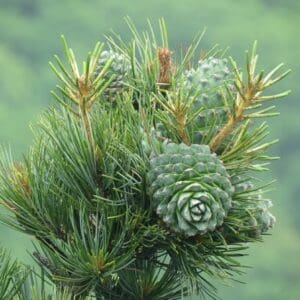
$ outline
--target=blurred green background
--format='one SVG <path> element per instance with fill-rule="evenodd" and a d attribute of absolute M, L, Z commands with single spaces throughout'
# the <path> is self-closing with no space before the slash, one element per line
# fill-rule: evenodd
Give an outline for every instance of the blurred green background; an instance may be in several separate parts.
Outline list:
<path fill-rule="evenodd" d="M 281 160 L 274 163 L 272 167 L 272 174 L 278 181 L 270 195 L 275 204 L 273 211 L 278 220 L 272 235 L 265 238 L 265 243 L 250 246 L 249 256 L 242 262 L 253 267 L 237 279 L 248 283 L 246 285 L 229 282 L 234 287 L 220 287 L 220 296 L 226 299 L 250 299 L 265 300 L 300 299 L 300 201 L 299 197 L 300 191 L 300 80 L 300 0 L 253 0 L 249 1 L 227 0 L 208 1 L 204 0 L 167 1 L 162 0 L 142 1 L 126 0 L 118 1 L 84 0 L 0 0 L 0 144 L 10 145 L 16 157 L 20 157 L 30 144 L 32 136 L 28 125 L 37 121 L 38 115 L 52 102 L 49 92 L 55 85 L 55 79 L 48 67 L 48 61 L 57 53 L 62 53 L 59 37 L 62 32 L 67 38 L 73 49 L 83 58 L 98 40 L 104 40 L 103 35 L 109 33 L 111 27 L 126 38 L 130 35 L 123 18 L 128 15 L 133 19 L 139 29 L 145 27 L 147 17 L 155 23 L 159 17 L 164 17 L 168 25 L 172 50 L 185 49 L 194 35 L 205 27 L 209 28 L 201 46 L 206 50 L 216 43 L 223 47 L 230 46 L 229 53 L 239 61 L 243 61 L 245 50 L 249 48 L 254 40 L 258 40 L 260 59 L 260 66 L 267 70 L 283 61 L 293 72 L 280 86 L 281 90 L 292 89 L 293 93 L 287 100 L 277 102 L 281 117 L 270 120 L 271 136 L 280 138 L 280 142 L 274 149 L 274 153 L 281 156 Z M 30 239 L 1 226 L 0 243 L 11 249 L 13 255 L 26 262 L 30 262 L 30 256 L 25 250 L 32 246 Z"/>

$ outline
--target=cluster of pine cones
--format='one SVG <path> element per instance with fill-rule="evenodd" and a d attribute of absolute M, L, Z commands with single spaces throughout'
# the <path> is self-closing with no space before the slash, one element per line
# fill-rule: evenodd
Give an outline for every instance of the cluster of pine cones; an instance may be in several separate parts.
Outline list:
<path fill-rule="evenodd" d="M 150 165 L 148 173 L 148 192 L 152 199 L 157 214 L 171 231 L 188 236 L 202 235 L 222 227 L 225 219 L 233 210 L 240 209 L 234 200 L 235 196 L 251 192 L 254 188 L 251 179 L 228 172 L 222 161 L 203 141 L 216 132 L 226 123 L 228 116 L 228 109 L 230 103 L 225 105 L 222 95 L 222 90 L 225 86 L 231 90 L 233 75 L 225 58 L 208 57 L 199 61 L 196 68 L 192 68 L 183 72 L 183 88 L 186 95 L 197 95 L 192 107 L 194 111 L 200 110 L 197 118 L 193 121 L 197 130 L 192 138 L 192 145 L 181 144 L 168 141 L 168 135 L 162 124 L 157 124 L 156 128 L 157 134 L 166 138 L 167 142 L 163 143 L 159 154 L 150 153 L 149 157 Z M 127 83 L 131 68 L 130 60 L 122 54 L 110 50 L 102 52 L 95 75 L 99 74 L 108 60 L 112 58 L 112 62 L 105 76 L 107 80 L 113 78 L 105 93 L 107 97 L 114 97 L 127 88 Z M 246 217 L 241 221 L 240 228 L 246 228 L 245 233 L 250 237 L 258 237 L 274 225 L 275 217 L 268 211 L 272 204 L 270 200 L 258 199 L 252 206 L 244 207 Z M 214 132 L 210 132 L 213 126 Z"/>

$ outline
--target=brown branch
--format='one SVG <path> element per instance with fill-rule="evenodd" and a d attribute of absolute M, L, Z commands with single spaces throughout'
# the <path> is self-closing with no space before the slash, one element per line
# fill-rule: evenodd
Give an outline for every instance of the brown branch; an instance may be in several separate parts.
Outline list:
<path fill-rule="evenodd" d="M 178 134 L 180 137 L 183 143 L 187 144 L 185 145 L 190 145 L 190 140 L 185 130 L 186 126 L 186 114 L 182 112 L 179 111 L 177 114 L 175 111 L 175 117 L 178 125 L 176 129 L 177 129 Z"/>
<path fill-rule="evenodd" d="M 244 88 L 244 90 L 237 94 L 237 98 L 236 100 L 237 104 L 235 108 L 235 113 L 230 115 L 228 121 L 225 125 L 217 134 L 212 140 L 210 144 L 211 150 L 215 152 L 224 140 L 234 129 L 238 123 L 244 119 L 244 113 L 245 109 L 251 105 L 257 98 L 260 92 L 260 84 L 258 83 L 252 84 L 250 81 L 249 86 Z"/>
<path fill-rule="evenodd" d="M 92 129 L 89 112 L 91 107 L 90 106 L 91 85 L 90 82 L 85 80 L 84 76 L 81 76 L 78 80 L 79 92 L 77 95 L 79 106 L 80 114 L 85 130 L 86 135 L 89 141 L 93 148 L 94 150 L 95 148 L 95 143 L 92 131 Z"/>

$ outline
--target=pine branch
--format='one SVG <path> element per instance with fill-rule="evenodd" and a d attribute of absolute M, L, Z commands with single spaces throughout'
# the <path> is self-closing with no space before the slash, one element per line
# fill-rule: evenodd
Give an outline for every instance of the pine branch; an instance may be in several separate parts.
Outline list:
<path fill-rule="evenodd" d="M 246 114 L 246 110 L 252 107 L 260 107 L 260 105 L 270 100 L 278 99 L 287 96 L 291 91 L 287 91 L 282 93 L 269 96 L 263 96 L 262 93 L 271 86 L 286 77 L 290 73 L 290 69 L 274 78 L 271 77 L 282 68 L 283 64 L 278 65 L 265 76 L 263 71 L 257 74 L 256 73 L 256 68 L 258 56 L 256 53 L 256 43 L 254 43 L 250 59 L 247 53 L 247 60 L 246 64 L 247 68 L 247 79 L 243 82 L 242 75 L 235 62 L 231 59 L 232 66 L 233 66 L 236 78 L 235 81 L 235 87 L 237 92 L 235 102 L 232 114 L 230 114 L 227 123 L 210 142 L 210 146 L 213 151 L 216 151 L 225 138 L 233 131 L 237 124 L 246 119 L 253 118 L 267 117 L 276 115 L 277 114 L 267 112 L 273 108 L 271 108 L 260 110 L 254 113 L 250 113 Z"/>
<path fill-rule="evenodd" d="M 33 256 L 42 269 L 41 277 L 31 271 L 24 277 L 24 270 L 0 251 L 0 299 L 4 295 L 28 300 L 41 299 L 132 299 L 178 300 L 196 295 L 218 299 L 214 280 L 234 279 L 235 274 L 241 274 L 244 267 L 238 259 L 244 255 L 249 243 L 259 241 L 275 223 L 275 217 L 268 211 L 272 203 L 265 196 L 270 184 L 258 179 L 257 173 L 267 169 L 269 163 L 276 158 L 267 155 L 267 150 L 278 140 L 266 141 L 269 131 L 265 122 L 257 126 L 251 126 L 251 120 L 275 116 L 274 106 L 264 106 L 268 101 L 285 97 L 289 92 L 265 95 L 266 90 L 284 78 L 289 71 L 276 75 L 282 69 L 282 63 L 267 74 L 256 72 L 257 57 L 254 44 L 251 56 L 247 60 L 247 76 L 245 80 L 235 62 L 231 59 L 233 70 L 228 67 L 224 52 L 216 46 L 207 52 L 198 52 L 202 34 L 198 35 L 176 66 L 171 52 L 165 22 L 159 21 L 158 33 L 148 21 L 148 31 L 140 33 L 131 20 L 126 19 L 133 39 L 128 43 L 115 33 L 107 38 L 109 51 L 102 51 L 104 44 L 98 43 L 86 59 L 81 70 L 73 53 L 62 36 L 67 63 L 55 56 L 55 64 L 49 63 L 60 83 L 52 94 L 58 103 L 57 107 L 48 110 L 33 130 L 35 137 L 33 146 L 20 163 L 16 163 L 8 152 L 2 152 L 0 163 L 0 204 L 9 213 L 0 216 L 1 221 L 36 238 Z M 48 288 L 53 289 L 52 295 L 48 295 Z M 195 67 L 193 60 L 200 58 Z"/>
<path fill-rule="evenodd" d="M 92 146 L 96 148 L 95 142 L 94 140 L 90 118 L 90 111 L 93 105 L 96 101 L 102 95 L 104 91 L 114 78 L 112 77 L 106 83 L 103 79 L 113 60 L 109 59 L 99 74 L 95 77 L 95 72 L 97 65 L 103 46 L 101 43 L 97 43 L 94 49 L 87 57 L 82 74 L 81 75 L 79 69 L 73 50 L 68 45 L 64 36 L 61 36 L 69 66 L 71 69 L 71 73 L 70 73 L 56 54 L 55 59 L 58 65 L 59 69 L 56 68 L 54 64 L 50 62 L 50 66 L 61 82 L 62 82 L 63 86 L 57 86 L 63 97 L 57 95 L 54 91 L 51 92 L 55 99 L 66 108 L 81 118 L 87 137 Z"/>

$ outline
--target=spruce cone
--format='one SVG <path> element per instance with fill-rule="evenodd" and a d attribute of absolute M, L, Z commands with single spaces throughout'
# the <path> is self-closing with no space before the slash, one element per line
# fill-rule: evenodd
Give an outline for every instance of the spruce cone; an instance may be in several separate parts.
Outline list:
<path fill-rule="evenodd" d="M 193 236 L 197 234 L 204 234 L 209 231 L 213 231 L 216 227 L 221 225 L 231 205 L 231 197 L 233 190 L 229 176 L 222 162 L 217 158 L 216 154 L 211 153 L 209 147 L 205 145 L 194 145 L 188 146 L 184 144 L 175 144 L 171 143 L 164 146 L 163 153 L 151 159 L 150 164 L 150 170 L 148 174 L 148 179 L 152 196 L 157 213 L 172 230 L 182 233 L 188 236 Z"/>
<path fill-rule="evenodd" d="M 101 53 L 95 73 L 95 78 L 99 74 L 105 65 L 109 61 L 107 60 L 113 59 L 111 64 L 104 76 L 104 80 L 110 80 L 113 75 L 115 76 L 113 80 L 108 87 L 104 93 L 107 97 L 109 95 L 114 96 L 123 90 L 126 82 L 126 78 L 131 68 L 131 65 L 129 59 L 125 57 L 122 53 L 118 53 L 112 50 L 108 51 L 104 51 Z"/>

